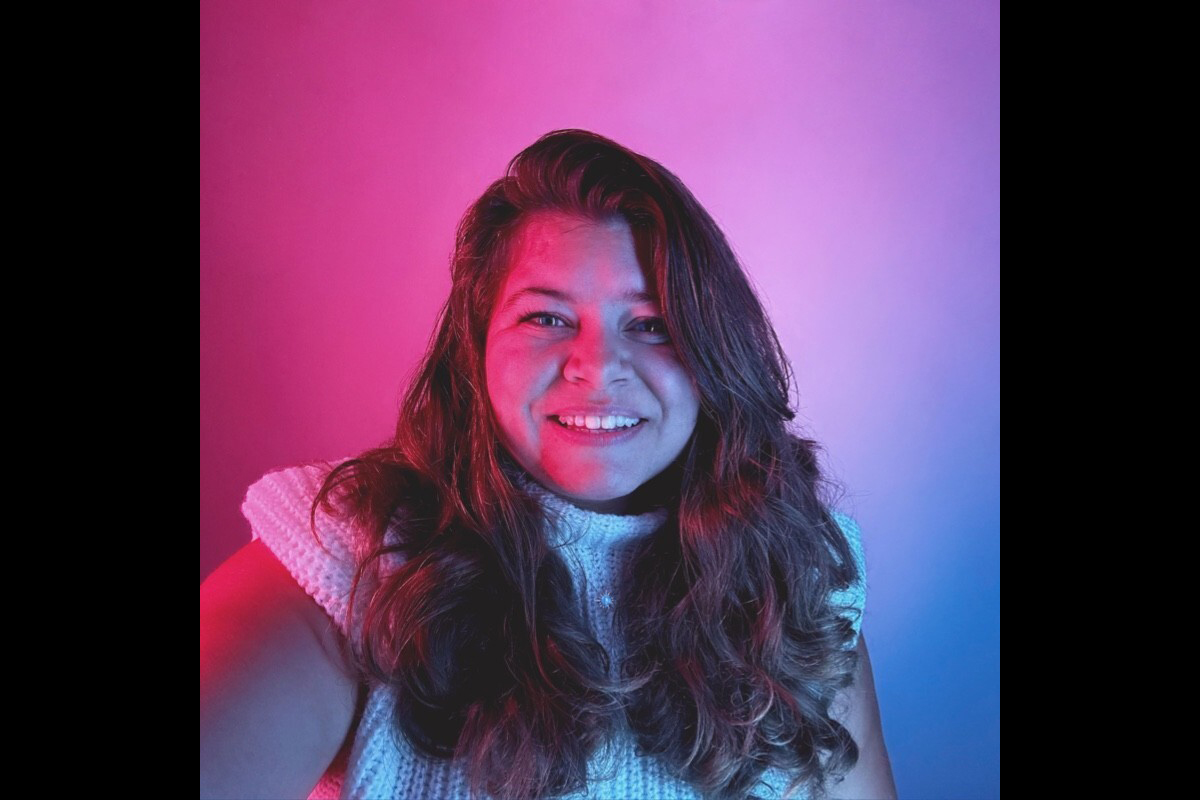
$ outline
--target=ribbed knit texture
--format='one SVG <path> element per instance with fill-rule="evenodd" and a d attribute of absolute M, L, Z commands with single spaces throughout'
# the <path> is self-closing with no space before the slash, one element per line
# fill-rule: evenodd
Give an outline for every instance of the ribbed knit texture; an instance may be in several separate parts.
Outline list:
<path fill-rule="evenodd" d="M 315 521 L 320 543 L 312 535 L 309 516 L 313 500 L 330 466 L 312 465 L 269 473 L 249 488 L 242 510 L 251 525 L 253 538 L 262 540 L 310 596 L 328 613 L 343 635 L 350 636 L 347 612 L 358 541 L 350 525 L 319 512 Z M 391 724 L 395 698 L 391 688 L 375 686 L 370 690 L 347 763 L 333 766 L 310 795 L 310 800 L 329 798 L 467 800 L 469 796 L 464 771 L 459 763 L 432 761 L 416 753 L 406 740 L 398 741 Z M 538 487 L 535 492 L 549 513 L 553 534 L 550 543 L 559 548 L 581 591 L 581 602 L 600 642 L 613 657 L 613 664 L 620 663 L 621 645 L 614 636 L 612 603 L 625 549 L 619 545 L 654 532 L 667 519 L 665 509 L 632 516 L 601 514 L 581 509 Z M 632 736 L 626 731 L 616 739 L 608 759 L 598 755 L 590 765 L 587 790 L 567 796 L 573 800 L 699 800 L 700 795 L 689 785 L 670 776 L 658 760 L 636 756 Z M 848 614 L 858 632 L 866 589 L 862 584 L 834 596 L 834 601 L 857 611 Z M 833 514 L 845 532 L 862 574 L 866 575 L 859 530 L 848 516 Z M 764 797 L 779 797 L 788 783 L 784 774 L 770 769 L 763 776 L 770 788 L 760 786 L 756 793 Z"/>

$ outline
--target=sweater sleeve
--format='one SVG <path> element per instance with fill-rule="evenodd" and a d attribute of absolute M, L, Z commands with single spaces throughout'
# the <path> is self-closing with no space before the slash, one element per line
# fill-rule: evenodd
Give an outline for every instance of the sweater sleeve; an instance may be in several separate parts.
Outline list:
<path fill-rule="evenodd" d="M 836 591 L 831 594 L 831 603 L 844 609 L 843 616 L 853 624 L 854 636 L 850 644 L 851 648 L 856 647 L 861 628 L 866 596 L 866 569 L 865 556 L 861 539 L 861 532 L 856 522 L 851 517 L 833 510 L 832 515 L 846 537 L 859 574 L 858 581 L 847 589 Z"/>
<path fill-rule="evenodd" d="M 355 532 L 351 524 L 317 510 L 316 529 L 319 539 L 313 535 L 310 518 L 313 501 L 330 469 L 330 464 L 294 467 L 266 474 L 248 489 L 241 511 L 251 525 L 252 539 L 260 539 L 285 567 L 296 581 L 329 615 L 343 635 L 349 635 L 348 609 L 350 592 L 355 572 Z"/>

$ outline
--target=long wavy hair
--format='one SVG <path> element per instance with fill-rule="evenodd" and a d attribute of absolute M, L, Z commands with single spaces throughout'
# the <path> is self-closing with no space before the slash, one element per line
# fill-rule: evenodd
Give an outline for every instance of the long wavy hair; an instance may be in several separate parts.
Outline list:
<path fill-rule="evenodd" d="M 586 130 L 549 133 L 520 153 L 466 213 L 457 230 L 451 290 L 426 353 L 405 394 L 394 439 L 332 469 L 312 507 L 351 518 L 364 535 L 352 596 L 353 654 L 364 676 L 396 687 L 396 728 L 429 758 L 462 760 L 473 794 L 521 800 L 562 795 L 586 786 L 588 758 L 609 743 L 624 716 L 643 756 L 656 758 L 707 798 L 749 797 L 768 766 L 787 771 L 789 788 L 820 796 L 832 778 L 854 766 L 858 747 L 830 712 L 835 693 L 850 684 L 856 663 L 851 622 L 830 596 L 859 578 L 847 541 L 827 508 L 814 442 L 789 431 L 791 373 L 774 330 L 721 230 L 677 177 L 654 161 Z M 638 544 L 621 583 L 616 621 L 628 655 L 616 671 L 581 614 L 576 587 L 561 555 L 548 544 L 548 523 L 524 472 L 501 443 L 486 389 L 484 357 L 488 324 L 507 266 L 511 244 L 528 214 L 551 209 L 596 220 L 624 218 L 651 255 L 651 271 L 673 346 L 698 387 L 702 405 L 695 431 L 674 465 L 659 478 L 668 521 Z"/>

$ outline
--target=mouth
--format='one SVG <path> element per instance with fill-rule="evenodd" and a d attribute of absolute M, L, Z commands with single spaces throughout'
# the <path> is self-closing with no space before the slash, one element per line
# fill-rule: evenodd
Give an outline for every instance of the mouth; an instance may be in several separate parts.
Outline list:
<path fill-rule="evenodd" d="M 553 415 L 547 418 L 551 438 L 566 445 L 587 448 L 599 448 L 604 451 L 609 447 L 622 447 L 626 444 L 639 440 L 648 420 L 636 417 L 612 417 Z"/>
<path fill-rule="evenodd" d="M 607 415 L 603 416 L 589 415 L 552 415 L 548 418 L 565 430 L 594 435 L 600 435 L 626 432 L 641 426 L 647 419 L 620 415 Z"/>

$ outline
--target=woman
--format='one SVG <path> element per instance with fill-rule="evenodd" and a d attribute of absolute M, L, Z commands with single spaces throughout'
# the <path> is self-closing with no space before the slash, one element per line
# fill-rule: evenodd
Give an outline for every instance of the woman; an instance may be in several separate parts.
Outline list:
<path fill-rule="evenodd" d="M 823 504 L 814 443 L 789 433 L 789 372 L 774 332 L 719 228 L 678 179 L 654 161 L 585 131 L 558 131 L 529 146 L 469 210 L 458 229 L 451 293 L 421 368 L 406 396 L 393 442 L 333 468 L 307 467 L 270 474 L 250 489 L 244 509 L 257 538 L 202 586 L 201 794 L 298 796 L 334 794 L 359 797 L 661 797 L 894 796 L 865 643 L 859 633 L 864 572 L 856 527 Z"/>

